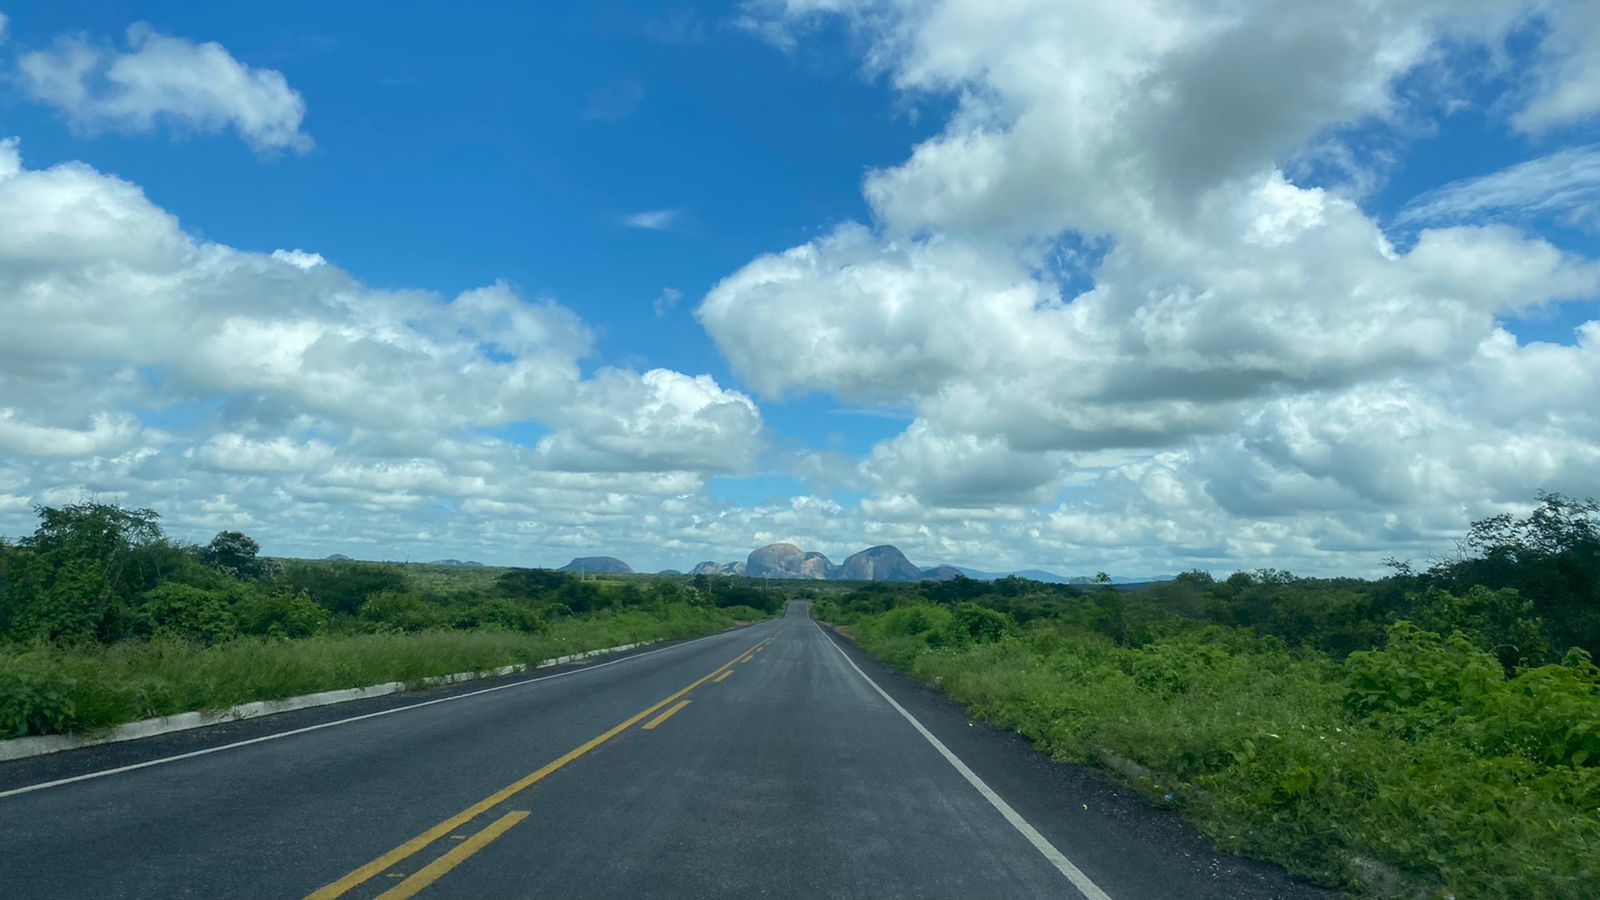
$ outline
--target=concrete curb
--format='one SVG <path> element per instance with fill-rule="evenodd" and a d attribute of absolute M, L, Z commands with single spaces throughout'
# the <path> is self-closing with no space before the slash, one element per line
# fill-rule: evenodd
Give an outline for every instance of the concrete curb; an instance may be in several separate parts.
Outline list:
<path fill-rule="evenodd" d="M 89 735 L 57 735 L 31 736 L 0 741 L 0 762 L 99 745 L 138 739 L 279 713 L 401 693 L 407 689 L 407 682 L 394 681 L 371 686 L 320 692 L 277 700 L 252 702 L 217 711 L 193 711 L 131 722 Z M 434 687 L 515 674 L 525 671 L 570 663 L 597 656 L 630 650 L 657 642 L 647 641 L 562 656 L 532 665 L 518 664 L 480 672 L 466 672 L 420 679 L 417 684 L 422 687 Z"/>

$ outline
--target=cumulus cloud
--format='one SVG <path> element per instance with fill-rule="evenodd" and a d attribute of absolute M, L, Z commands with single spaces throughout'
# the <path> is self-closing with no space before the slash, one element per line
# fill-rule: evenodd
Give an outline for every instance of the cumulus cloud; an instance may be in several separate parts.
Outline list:
<path fill-rule="evenodd" d="M 248 67 L 215 42 L 198 43 L 161 33 L 142 23 L 128 29 L 126 51 L 76 35 L 60 36 L 50 48 L 21 54 L 17 61 L 20 85 L 32 98 L 57 108 L 74 127 L 90 132 L 113 131 L 148 133 L 163 125 L 179 133 L 215 133 L 230 128 L 259 153 L 289 150 L 304 153 L 312 147 L 312 139 L 301 130 L 306 108 L 304 99 L 277 70 Z"/>
<path fill-rule="evenodd" d="M 595 540 L 608 523 L 637 523 L 683 498 L 698 498 L 710 476 L 747 470 L 763 446 L 763 424 L 753 401 L 703 375 L 605 368 L 585 379 L 579 363 L 592 354 L 593 332 L 571 309 L 498 282 L 450 296 L 372 289 L 312 251 L 254 253 L 195 238 L 133 185 L 77 162 L 30 170 L 13 138 L 0 145 L 0 284 L 0 496 L 50 504 L 93 495 L 123 497 L 161 509 L 181 536 L 253 521 L 261 539 L 314 553 L 320 540 L 342 546 L 413 547 L 453 541 L 451 552 L 505 560 L 512 547 L 558 548 L 579 537 Z M 26 505 L 0 504 L 0 534 L 27 529 Z M 542 440 L 517 442 L 501 431 L 511 427 L 537 430 Z M 704 509 L 705 498 L 681 501 Z"/>
<path fill-rule="evenodd" d="M 691 470 L 735 472 L 749 467 L 760 448 L 762 425 L 758 407 L 742 393 L 722 389 L 710 376 L 693 377 L 658 368 L 641 374 L 619 369 L 604 369 L 579 387 L 573 399 L 549 418 L 561 426 L 561 432 L 540 442 L 538 449 L 555 468 L 585 471 L 660 471 Z"/>
<path fill-rule="evenodd" d="M 1490 427 L 1489 385 L 1551 352 L 1508 341 L 1500 321 L 1555 303 L 1592 301 L 1600 290 L 1600 265 L 1506 223 L 1510 210 L 1577 208 L 1588 150 L 1575 150 L 1421 198 L 1405 221 L 1430 227 L 1398 246 L 1353 195 L 1292 178 L 1290 160 L 1354 127 L 1400 128 L 1412 112 L 1396 85 L 1425 66 L 1446 65 L 1445 46 L 1495 46 L 1536 15 L 1579 16 L 1565 5 L 1389 2 L 1300 9 L 1158 0 L 1128 4 L 791 0 L 747 5 L 754 27 L 781 43 L 800 39 L 830 16 L 845 23 L 866 48 L 867 71 L 905 92 L 955 96 L 955 114 L 902 163 L 869 172 L 862 187 L 875 217 L 753 261 L 712 288 L 696 313 L 740 375 L 764 397 L 822 391 L 853 402 L 912 406 L 917 421 L 862 462 L 870 514 L 890 518 L 1013 508 L 1036 551 L 1169 545 L 1195 557 L 1323 559 L 1461 528 L 1466 515 L 1545 487 L 1584 485 L 1596 439 L 1570 415 L 1546 422 L 1525 406 Z M 1552 39 L 1540 53 L 1548 91 L 1579 90 L 1566 45 Z M 1096 475 L 1074 469 L 1072 460 L 1112 449 L 1136 455 Z M 1067 482 L 1082 490 L 1040 522 L 1031 511 Z M 1561 357 L 1586 372 L 1588 343 Z M 1498 443 L 1517 464 L 1491 465 L 1486 457 Z M 1082 245 L 1105 247 L 1103 255 L 1062 252 Z"/>
<path fill-rule="evenodd" d="M 0 408 L 0 447 L 11 453 L 23 456 L 71 458 L 115 453 L 131 446 L 141 437 L 141 428 L 136 420 L 126 414 L 104 413 L 93 416 L 88 428 L 78 429 L 27 422 L 14 408 Z"/>

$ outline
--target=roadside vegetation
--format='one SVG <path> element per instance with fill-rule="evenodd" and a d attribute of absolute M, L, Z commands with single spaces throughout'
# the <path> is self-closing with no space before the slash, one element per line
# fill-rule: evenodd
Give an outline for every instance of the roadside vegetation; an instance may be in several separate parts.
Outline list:
<path fill-rule="evenodd" d="M 729 581 L 581 576 L 541 569 L 499 569 L 336 561 L 276 560 L 260 557 L 257 543 L 239 532 L 223 532 L 204 547 L 169 540 L 152 511 L 86 502 L 60 508 L 40 507 L 38 530 L 15 543 L 0 541 L 0 737 L 79 732 L 149 717 L 319 691 L 490 669 L 628 643 L 694 636 L 770 615 L 784 604 L 778 592 Z"/>
<path fill-rule="evenodd" d="M 1113 768 L 1158 803 L 1174 805 L 1224 848 L 1269 860 L 1324 883 L 1385 895 L 1477 897 L 1592 897 L 1600 876 L 1600 673 L 1592 659 L 1600 644 L 1600 513 L 1595 504 L 1548 494 L 1528 518 L 1499 517 L 1474 524 L 1458 555 L 1421 571 L 1395 562 L 1393 576 L 1375 581 L 1302 579 L 1277 571 L 1240 572 L 1220 582 L 1201 572 L 1137 590 L 1056 586 L 1014 579 L 872 586 L 818 601 L 815 616 L 845 626 L 863 648 L 967 704 L 974 715 L 1018 732 L 1058 759 Z"/>

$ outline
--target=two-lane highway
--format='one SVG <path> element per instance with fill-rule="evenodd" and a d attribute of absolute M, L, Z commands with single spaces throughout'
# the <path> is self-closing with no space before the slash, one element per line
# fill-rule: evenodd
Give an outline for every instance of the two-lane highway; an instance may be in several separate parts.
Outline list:
<path fill-rule="evenodd" d="M 35 789 L 16 782 L 17 764 L 0 765 L 0 896 L 12 897 L 796 897 L 1256 897 L 1321 895 L 1269 868 L 1221 857 L 1172 816 L 1145 808 L 1092 775 L 1044 760 L 1011 737 L 967 722 L 957 707 L 894 675 L 817 627 L 798 602 L 780 619 L 575 671 L 389 706 L 375 716 L 353 704 L 344 721 L 277 737 L 269 726 L 247 744 L 164 762 L 155 738 L 134 768 Z M 67 759 L 51 782 L 105 771 L 105 759 L 85 753 L 80 772 Z"/>

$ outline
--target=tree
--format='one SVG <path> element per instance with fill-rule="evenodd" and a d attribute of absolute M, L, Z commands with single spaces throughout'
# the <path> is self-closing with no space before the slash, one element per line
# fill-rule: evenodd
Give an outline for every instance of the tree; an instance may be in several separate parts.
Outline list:
<path fill-rule="evenodd" d="M 201 551 L 201 559 L 205 564 L 235 577 L 247 580 L 258 580 L 270 573 L 267 562 L 258 558 L 259 544 L 247 535 L 236 531 L 221 531 Z"/>
<path fill-rule="evenodd" d="M 158 524 L 159 515 L 150 509 L 127 509 L 111 504 L 88 502 L 59 507 L 35 506 L 40 523 L 34 534 L 19 540 L 7 566 L 7 633 L 16 639 L 40 638 L 63 641 L 114 640 L 125 635 L 132 626 L 130 607 L 132 599 L 148 590 L 181 564 L 183 552 L 166 540 Z"/>
<path fill-rule="evenodd" d="M 1556 493 L 1540 492 L 1535 510 L 1521 519 L 1505 513 L 1473 522 L 1458 558 L 1439 563 L 1429 570 L 1425 580 L 1461 595 L 1476 584 L 1492 589 L 1513 588 L 1532 603 L 1533 609 L 1548 630 L 1552 652 L 1576 645 L 1600 653 L 1600 504 L 1593 499 L 1578 500 Z"/>

